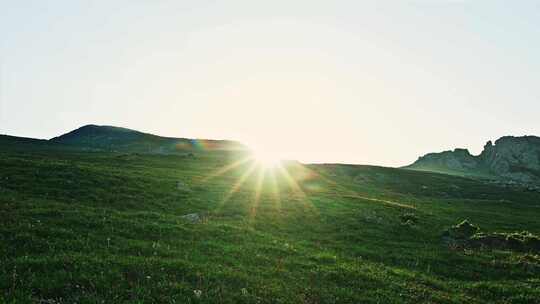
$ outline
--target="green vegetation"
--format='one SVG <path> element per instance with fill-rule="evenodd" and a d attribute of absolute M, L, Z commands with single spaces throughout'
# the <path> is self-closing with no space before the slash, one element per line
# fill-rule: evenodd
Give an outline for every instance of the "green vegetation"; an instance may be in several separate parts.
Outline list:
<path fill-rule="evenodd" d="M 540 234 L 540 193 L 504 188 L 471 179 L 416 171 L 367 166 L 335 165 L 302 165 L 292 162 L 285 164 L 287 175 L 279 169 L 265 170 L 258 168 L 251 170 L 252 162 L 246 161 L 227 171 L 221 169 L 245 157 L 241 152 L 197 151 L 192 154 L 155 155 L 130 153 L 90 152 L 53 148 L 41 143 L 3 144 L 10 140 L 4 137 L 0 152 L 0 302 L 15 303 L 540 303 L 540 260 L 535 252 L 505 248 L 449 246 L 442 238 L 443 231 L 466 219 L 483 230 L 504 233 L 527 230 L 536 235 Z M 197 213 L 201 218 L 187 220 L 183 215 Z"/>
<path fill-rule="evenodd" d="M 474 236 L 480 229 L 476 226 L 470 223 L 466 220 L 465 220 L 460 223 L 454 226 L 453 226 L 443 234 L 443 236 L 447 236 L 450 238 L 460 240 L 467 240 Z"/>
<path fill-rule="evenodd" d="M 472 236 L 470 240 L 472 245 L 481 246 L 485 246 L 493 248 L 498 248 L 528 252 L 540 253 L 540 237 L 527 231 L 521 231 L 523 232 L 505 233 L 479 233 Z"/>

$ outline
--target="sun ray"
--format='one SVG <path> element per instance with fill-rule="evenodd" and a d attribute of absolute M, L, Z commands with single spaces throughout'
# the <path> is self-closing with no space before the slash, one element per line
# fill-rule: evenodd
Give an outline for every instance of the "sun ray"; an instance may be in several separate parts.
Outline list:
<path fill-rule="evenodd" d="M 303 166 L 303 169 L 307 170 L 310 174 L 316 177 L 333 186 L 335 186 L 339 185 L 339 183 L 327 177 L 312 169 L 307 166 Z"/>
<path fill-rule="evenodd" d="M 281 165 L 281 164 L 277 166 L 277 168 L 283 177 L 284 177 L 288 184 L 295 193 L 295 195 L 299 196 L 300 200 L 304 205 L 307 208 L 313 211 L 317 211 L 316 210 L 313 204 L 309 199 L 305 192 L 304 192 L 300 186 L 289 173 L 286 168 Z"/>
<path fill-rule="evenodd" d="M 262 189 L 263 184 L 267 170 L 263 167 L 259 166 L 259 170 L 254 194 L 253 203 L 251 206 L 250 210 L 249 219 L 250 223 L 255 219 L 260 200 Z"/>
<path fill-rule="evenodd" d="M 284 177 L 288 184 L 295 193 L 303 197 L 307 196 L 306 195 L 299 185 L 289 173 L 285 167 L 281 165 L 280 164 L 277 168 L 280 173 Z"/>
<path fill-rule="evenodd" d="M 257 167 L 257 163 L 252 163 L 250 166 L 240 177 L 225 196 L 216 209 L 219 210 L 224 206 L 227 202 L 241 187 L 250 176 Z"/>
<path fill-rule="evenodd" d="M 275 170 L 271 170 L 269 171 L 270 181 L 272 185 L 272 193 L 273 199 L 276 205 L 276 208 L 279 214 L 281 211 L 281 199 L 279 191 L 279 186 L 277 182 L 275 174 Z"/>
<path fill-rule="evenodd" d="M 254 157 L 251 156 L 244 158 L 234 162 L 219 169 L 207 176 L 202 179 L 202 182 L 205 182 L 211 179 L 222 175 L 228 172 L 253 159 L 253 158 Z"/>

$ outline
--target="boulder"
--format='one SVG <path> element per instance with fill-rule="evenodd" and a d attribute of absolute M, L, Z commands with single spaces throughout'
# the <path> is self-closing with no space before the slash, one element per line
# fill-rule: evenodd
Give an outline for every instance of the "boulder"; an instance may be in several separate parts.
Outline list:
<path fill-rule="evenodd" d="M 202 219 L 202 217 L 197 213 L 191 213 L 189 214 L 188 214 L 181 216 L 181 218 L 189 222 L 193 223 L 197 223 L 201 221 Z"/>
<path fill-rule="evenodd" d="M 176 187 L 178 190 L 185 191 L 190 191 L 190 187 L 185 183 L 182 181 L 177 181 L 176 183 Z"/>

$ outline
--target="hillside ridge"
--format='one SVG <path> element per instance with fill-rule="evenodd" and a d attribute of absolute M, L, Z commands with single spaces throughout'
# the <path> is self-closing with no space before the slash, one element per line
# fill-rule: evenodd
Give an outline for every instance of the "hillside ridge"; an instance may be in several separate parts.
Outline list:
<path fill-rule="evenodd" d="M 185 151 L 205 149 L 210 150 L 243 150 L 247 148 L 240 143 L 229 140 L 198 139 L 166 137 L 143 132 L 127 128 L 108 125 L 87 124 L 64 134 L 54 137 L 48 140 L 42 140 L 5 135 L 0 136 L 1 142 L 6 144 L 23 142 L 29 144 L 35 147 L 67 147 L 78 150 L 93 151 L 130 152 L 139 153 L 162 154 L 167 154 Z"/>

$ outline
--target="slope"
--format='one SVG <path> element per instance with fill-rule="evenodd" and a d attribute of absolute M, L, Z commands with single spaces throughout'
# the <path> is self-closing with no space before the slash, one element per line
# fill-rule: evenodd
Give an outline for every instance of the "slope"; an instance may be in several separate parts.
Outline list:
<path fill-rule="evenodd" d="M 502 188 L 465 178 L 407 170 L 365 166 L 287 164 L 284 169 L 262 170 L 245 158 L 245 154 L 229 151 L 197 151 L 193 156 L 71 151 L 44 153 L 16 153 L 0 148 L 0 265 L 0 302 L 17 303 L 35 302 L 60 303 L 143 303 L 465 303 L 535 303 L 540 296 L 540 266 L 537 258 L 522 252 L 449 248 L 440 241 L 441 231 L 466 218 L 488 231 L 540 231 L 540 194 Z M 203 219 L 197 223 L 186 220 L 183 215 L 196 213 Z M 405 214 L 413 214 L 418 220 L 413 224 L 402 222 Z"/>

